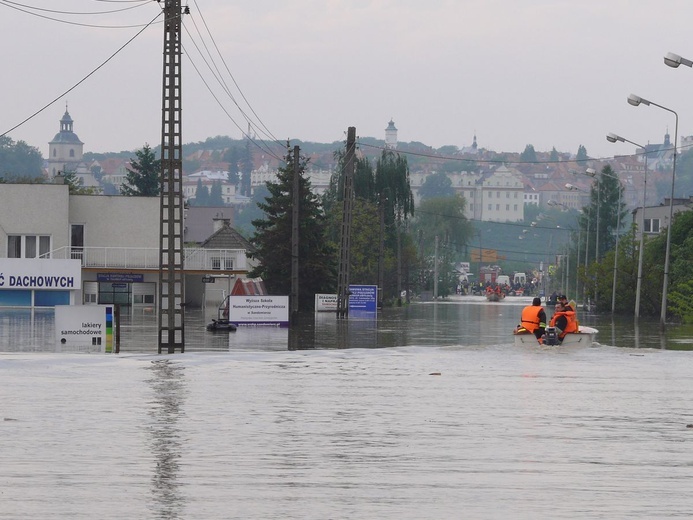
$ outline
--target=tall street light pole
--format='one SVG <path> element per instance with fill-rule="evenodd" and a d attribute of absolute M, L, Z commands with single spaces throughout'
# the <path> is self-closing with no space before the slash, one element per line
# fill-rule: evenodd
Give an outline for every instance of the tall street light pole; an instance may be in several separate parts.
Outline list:
<path fill-rule="evenodd" d="M 643 264 L 644 238 L 644 230 L 645 210 L 647 199 L 648 154 L 647 149 L 643 146 L 613 133 L 609 133 L 606 137 L 608 141 L 612 143 L 621 142 L 627 142 L 635 146 L 645 150 L 644 161 L 644 166 L 643 205 L 640 222 L 640 237 L 639 246 L 638 269 L 636 288 L 636 297 L 634 315 L 636 319 L 640 317 L 640 308 Z"/>
<path fill-rule="evenodd" d="M 589 237 L 590 231 L 591 213 L 587 218 L 587 223 L 586 232 L 585 239 L 586 237 L 585 256 L 584 266 L 585 268 L 585 279 L 587 274 L 589 251 Z M 583 308 L 588 308 L 587 301 L 587 296 L 586 287 L 583 283 Z M 568 190 L 573 191 L 585 191 L 569 183 L 565 184 L 565 186 Z M 577 290 L 577 278 L 576 276 L 576 292 Z M 578 227 L 580 227 L 578 222 Z"/>
<path fill-rule="evenodd" d="M 628 103 L 635 107 L 641 104 L 648 105 L 653 105 L 675 115 L 675 131 L 674 148 L 671 189 L 669 209 L 669 220 L 667 230 L 666 247 L 664 271 L 660 317 L 660 325 L 663 329 L 666 323 L 667 299 L 670 260 L 671 240 L 671 230 L 673 223 L 673 215 L 674 193 L 676 170 L 677 147 L 678 137 L 678 114 L 673 110 L 630 93 L 627 99 Z"/>

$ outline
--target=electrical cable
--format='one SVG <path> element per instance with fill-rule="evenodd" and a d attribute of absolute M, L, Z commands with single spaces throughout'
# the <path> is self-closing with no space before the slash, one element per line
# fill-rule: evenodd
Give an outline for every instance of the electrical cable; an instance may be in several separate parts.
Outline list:
<path fill-rule="evenodd" d="M 104 66 L 140 35 L 149 27 L 161 16 L 162 12 L 159 12 L 154 19 L 153 19 L 103 62 L 94 69 L 88 74 L 67 90 L 22 121 L 13 127 L 1 134 L 0 137 L 4 136 L 21 126 L 45 110 L 80 85 Z"/>

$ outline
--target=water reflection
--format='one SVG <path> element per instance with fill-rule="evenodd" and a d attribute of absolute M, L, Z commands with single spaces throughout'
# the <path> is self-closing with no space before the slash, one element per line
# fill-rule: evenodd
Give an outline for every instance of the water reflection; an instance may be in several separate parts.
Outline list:
<path fill-rule="evenodd" d="M 398 308 L 386 308 L 378 312 L 377 317 L 351 316 L 347 319 L 337 319 L 332 313 L 300 314 L 298 326 L 290 328 L 241 328 L 235 333 L 206 331 L 205 325 L 217 314 L 215 308 L 208 311 L 189 309 L 186 313 L 186 352 L 226 351 L 239 349 L 268 350 L 342 349 L 351 348 L 382 348 L 406 346 L 451 346 L 480 347 L 513 345 L 511 331 L 519 321 L 521 309 L 531 301 L 527 298 L 507 298 L 502 302 L 488 302 L 482 297 L 465 296 L 434 302 L 417 302 Z M 578 312 L 580 324 L 595 327 L 600 331 L 596 339 L 599 344 L 627 348 L 693 350 L 693 326 L 669 325 L 662 331 L 656 318 L 635 320 L 630 316 L 600 315 Z M 8 352 L 27 351 L 56 351 L 53 309 L 0 309 L 0 351 Z M 121 326 L 121 353 L 142 352 L 153 353 L 157 351 L 157 319 L 154 312 L 122 313 Z"/>
<path fill-rule="evenodd" d="M 155 462 L 152 478 L 152 500 L 156 505 L 157 517 L 164 519 L 179 519 L 185 503 L 185 498 L 180 489 L 180 466 L 179 461 L 182 455 L 183 447 L 180 429 L 177 425 L 180 418 L 184 415 L 183 404 L 187 391 L 185 387 L 184 368 L 168 359 L 160 359 L 152 362 L 147 368 L 153 374 L 147 381 L 154 394 L 148 412 L 151 422 L 146 428 Z"/>

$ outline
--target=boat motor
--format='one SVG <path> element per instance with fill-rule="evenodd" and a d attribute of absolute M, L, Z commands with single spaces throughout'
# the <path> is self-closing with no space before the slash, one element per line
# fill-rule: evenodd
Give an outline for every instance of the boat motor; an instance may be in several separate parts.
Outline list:
<path fill-rule="evenodd" d="M 560 343 L 557 327 L 550 327 L 545 328 L 544 344 L 553 346 L 561 344 Z"/>

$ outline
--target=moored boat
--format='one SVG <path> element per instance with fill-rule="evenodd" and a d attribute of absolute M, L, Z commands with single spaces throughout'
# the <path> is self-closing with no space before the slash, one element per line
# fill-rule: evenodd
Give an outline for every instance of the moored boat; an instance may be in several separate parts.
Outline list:
<path fill-rule="evenodd" d="M 569 346 L 578 345 L 588 347 L 592 345 L 598 330 L 594 328 L 580 325 L 578 332 L 570 333 L 566 334 L 559 346 Z M 534 334 L 524 329 L 517 329 L 513 331 L 515 346 L 531 345 L 537 345 L 538 341 Z M 549 339 L 544 344 L 549 344 L 559 345 L 559 343 L 551 341 L 551 337 L 548 333 Z"/>

